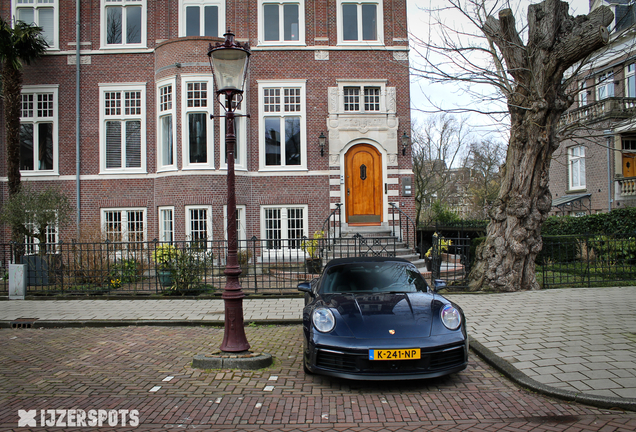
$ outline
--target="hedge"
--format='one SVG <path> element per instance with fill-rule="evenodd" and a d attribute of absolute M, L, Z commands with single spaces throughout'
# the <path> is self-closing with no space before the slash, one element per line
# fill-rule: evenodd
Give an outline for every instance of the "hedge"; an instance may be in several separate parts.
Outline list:
<path fill-rule="evenodd" d="M 589 234 L 593 235 L 612 234 L 632 234 L 636 233 L 636 207 L 624 208 L 614 210 L 608 213 L 600 213 L 581 217 L 565 216 L 550 216 L 544 223 L 542 227 L 542 234 L 547 236 L 554 235 L 574 235 Z"/>

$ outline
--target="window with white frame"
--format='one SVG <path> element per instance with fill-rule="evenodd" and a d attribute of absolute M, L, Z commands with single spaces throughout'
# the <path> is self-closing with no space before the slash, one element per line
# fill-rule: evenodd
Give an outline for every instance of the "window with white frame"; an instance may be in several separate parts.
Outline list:
<path fill-rule="evenodd" d="M 212 82 L 209 77 L 188 76 L 182 78 L 182 143 L 183 165 L 185 169 L 205 168 L 209 169 L 214 167 L 214 138 L 213 120 L 209 117 L 214 100 Z"/>
<path fill-rule="evenodd" d="M 261 235 L 265 242 L 265 249 L 272 250 L 287 251 L 300 249 L 303 237 L 307 237 L 307 205 L 295 205 L 293 206 L 261 206 Z"/>
<path fill-rule="evenodd" d="M 343 87 L 344 111 L 349 112 L 380 112 L 380 99 L 381 91 L 380 87 L 372 86 L 355 87 L 351 86 Z"/>
<path fill-rule="evenodd" d="M 20 172 L 25 175 L 40 174 L 54 174 L 58 172 L 58 87 L 24 86 L 21 95 L 20 126 Z"/>
<path fill-rule="evenodd" d="M 101 173 L 140 173 L 145 172 L 146 165 L 145 152 L 146 145 L 145 140 L 145 84 L 123 84 L 100 84 L 100 163 Z"/>
<path fill-rule="evenodd" d="M 158 124 L 158 165 L 159 169 L 173 168 L 175 166 L 174 130 L 173 124 L 174 112 L 173 94 L 176 86 L 173 81 L 166 84 L 162 83 L 159 84 L 158 93 L 159 108 L 158 111 L 159 115 Z"/>
<path fill-rule="evenodd" d="M 234 156 L 235 162 L 235 169 L 247 169 L 246 157 L 247 151 L 247 118 L 245 115 L 245 104 L 240 104 L 237 108 L 233 101 L 233 103 L 236 108 L 235 112 L 234 127 L 236 140 Z M 227 156 L 226 141 L 224 138 L 220 143 L 221 153 L 222 157 L 220 165 L 221 169 L 227 169 Z M 220 136 L 225 137 L 226 131 L 226 121 L 221 120 L 220 127 Z"/>
<path fill-rule="evenodd" d="M 174 207 L 158 207 L 159 225 L 159 241 L 164 242 L 172 242 L 175 240 L 174 233 Z"/>
<path fill-rule="evenodd" d="M 597 100 L 602 100 L 607 98 L 614 97 L 614 75 L 612 71 L 610 71 L 600 75 L 596 77 L 597 87 Z"/>
<path fill-rule="evenodd" d="M 101 4 L 102 24 L 102 47 L 117 48 L 144 47 L 146 43 L 146 32 L 147 22 L 146 18 L 147 10 L 146 4 L 147 0 L 102 0 Z"/>
<path fill-rule="evenodd" d="M 45 253 L 55 253 L 58 247 L 58 241 L 59 235 L 57 222 L 53 225 L 48 225 L 46 229 L 45 246 Z M 25 252 L 27 255 L 38 254 L 40 251 L 40 241 L 37 237 L 25 236 Z M 39 233 L 32 222 L 28 222 L 28 227 L 29 231 Z"/>
<path fill-rule="evenodd" d="M 568 148 L 569 168 L 569 190 L 584 189 L 586 186 L 585 159 L 585 146 L 576 146 Z"/>
<path fill-rule="evenodd" d="M 238 248 L 246 248 L 246 205 L 236 205 L 236 222 L 237 232 Z M 225 239 L 228 240 L 227 231 L 227 206 L 224 204 L 223 209 L 224 227 Z"/>
<path fill-rule="evenodd" d="M 338 18 L 338 44 L 383 44 L 383 4 L 382 0 L 338 0 L 337 12 Z"/>
<path fill-rule="evenodd" d="M 58 43 L 59 31 L 58 27 L 59 17 L 59 7 L 58 0 L 13 0 L 13 11 L 12 15 L 16 20 L 25 22 L 27 24 L 35 24 L 42 28 L 42 35 L 48 44 L 49 48 L 58 48 Z"/>
<path fill-rule="evenodd" d="M 259 0 L 259 44 L 285 44 L 300 45 L 304 44 L 305 39 L 304 10 L 304 2 L 296 0 Z"/>
<path fill-rule="evenodd" d="M 584 106 L 588 104 L 587 93 L 587 89 L 586 82 L 582 80 L 579 84 L 580 89 L 579 90 L 578 98 L 580 107 Z"/>
<path fill-rule="evenodd" d="M 629 97 L 634 98 L 636 97 L 636 76 L 635 72 L 636 68 L 636 63 L 632 63 L 627 66 L 625 70 L 625 97 Z"/>
<path fill-rule="evenodd" d="M 212 239 L 212 221 L 211 206 L 201 206 L 194 205 L 185 207 L 186 219 L 186 239 L 191 242 L 192 245 L 204 250 L 207 249 L 207 242 Z"/>
<path fill-rule="evenodd" d="M 101 209 L 101 215 L 102 229 L 108 240 L 115 242 L 143 242 L 146 238 L 146 208 L 113 208 L 111 209 Z"/>
<path fill-rule="evenodd" d="M 306 115 L 305 106 L 306 102 L 305 81 L 296 81 L 292 82 L 259 82 L 259 117 L 261 169 L 300 169 L 306 167 Z"/>
<path fill-rule="evenodd" d="M 383 113 L 387 112 L 387 97 L 386 80 L 360 80 L 356 81 L 342 80 L 338 80 L 339 104 L 338 112 L 349 113 Z"/>
<path fill-rule="evenodd" d="M 180 0 L 180 9 L 179 34 L 181 37 L 186 36 L 198 36 L 221 37 L 225 29 L 225 0 Z"/>

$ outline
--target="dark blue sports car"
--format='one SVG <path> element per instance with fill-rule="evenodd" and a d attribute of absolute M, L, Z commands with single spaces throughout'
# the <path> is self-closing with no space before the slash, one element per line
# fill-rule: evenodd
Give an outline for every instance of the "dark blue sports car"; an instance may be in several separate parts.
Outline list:
<path fill-rule="evenodd" d="M 410 262 L 396 258 L 345 258 L 330 261 L 325 267 L 321 276 L 310 283 L 300 283 L 297 289 L 306 293 L 303 314 L 304 348 L 303 365 L 306 373 L 315 373 L 350 379 L 383 380 L 433 378 L 457 372 L 466 368 L 468 359 L 468 341 L 464 314 L 460 307 L 430 289 L 417 268 Z M 439 287 L 445 285 L 439 280 Z"/>

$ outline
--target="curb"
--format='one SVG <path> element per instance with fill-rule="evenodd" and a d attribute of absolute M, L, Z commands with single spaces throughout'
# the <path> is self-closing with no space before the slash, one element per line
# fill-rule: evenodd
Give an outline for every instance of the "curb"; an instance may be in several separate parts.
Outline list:
<path fill-rule="evenodd" d="M 510 380 L 522 387 L 544 395 L 570 402 L 575 402 L 606 409 L 618 409 L 632 411 L 636 411 L 636 398 L 625 398 L 604 396 L 589 394 L 585 394 L 563 389 L 555 388 L 539 382 L 529 377 L 516 368 L 509 362 L 499 357 L 490 350 L 470 336 L 470 348 L 480 357 Z"/>
<path fill-rule="evenodd" d="M 66 320 L 62 321 L 52 320 L 33 321 L 31 328 L 68 328 L 91 327 L 114 327 L 137 326 L 174 326 L 178 327 L 187 326 L 198 326 L 223 327 L 225 324 L 223 320 Z M 302 319 L 278 319 L 274 320 L 244 320 L 246 326 L 250 324 L 255 325 L 293 325 L 302 324 Z M 4 320 L 0 322 L 0 329 L 11 329 L 13 321 Z"/>

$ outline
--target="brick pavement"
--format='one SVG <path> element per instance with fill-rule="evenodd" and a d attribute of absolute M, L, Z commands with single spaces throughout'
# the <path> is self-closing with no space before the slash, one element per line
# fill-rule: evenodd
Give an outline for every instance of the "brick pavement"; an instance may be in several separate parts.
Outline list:
<path fill-rule="evenodd" d="M 601 430 L 636 431 L 636 413 L 607 410 L 553 400 L 522 390 L 503 378 L 481 360 L 472 355 L 467 370 L 449 377 L 432 380 L 383 383 L 346 381 L 303 374 L 301 362 L 301 327 L 297 325 L 247 326 L 246 333 L 254 351 L 267 351 L 277 359 L 272 367 L 256 371 L 238 371 L 226 370 L 204 371 L 190 368 L 193 355 L 209 353 L 221 343 L 223 330 L 215 327 L 146 327 L 31 329 L 0 329 L 0 430 L 28 430 L 16 427 L 18 409 L 139 409 L 140 426 L 133 430 L 200 429 L 215 431 L 239 430 L 324 431 L 358 431 L 466 430 L 473 431 L 596 431 Z M 104 428 L 98 430 L 126 430 L 130 428 Z M 87 428 L 63 428 L 63 430 L 87 430 Z"/>
<path fill-rule="evenodd" d="M 614 288 L 583 288 L 483 295 L 449 295 L 448 297 L 462 306 L 468 318 L 469 334 L 499 357 L 507 361 L 521 372 L 540 383 L 569 391 L 613 398 L 625 398 L 636 402 L 636 287 Z"/>

